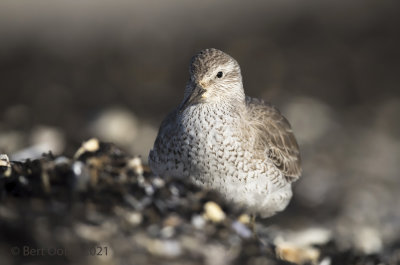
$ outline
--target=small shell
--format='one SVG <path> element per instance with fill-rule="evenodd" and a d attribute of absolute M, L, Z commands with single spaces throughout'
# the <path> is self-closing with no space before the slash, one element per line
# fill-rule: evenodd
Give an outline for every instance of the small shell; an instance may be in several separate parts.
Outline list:
<path fill-rule="evenodd" d="M 97 151 L 100 147 L 100 145 L 99 140 L 95 138 L 92 138 L 90 139 L 82 144 L 82 145 L 75 154 L 74 157 L 76 159 L 80 157 L 80 156 L 86 152 L 93 152 Z"/>
<path fill-rule="evenodd" d="M 4 171 L 4 176 L 9 177 L 11 176 L 12 171 L 10 162 L 8 156 L 5 154 L 0 154 L 0 167 L 4 167 L 8 168 Z"/>
<path fill-rule="evenodd" d="M 216 202 L 208 201 L 204 206 L 204 218 L 216 223 L 220 222 L 224 220 L 226 216 L 225 214 L 218 204 L 214 203 Z"/>
<path fill-rule="evenodd" d="M 239 216 L 238 221 L 242 223 L 243 224 L 247 225 L 250 224 L 251 219 L 249 215 L 247 214 L 243 214 Z"/>
<path fill-rule="evenodd" d="M 134 157 L 128 161 L 128 167 L 131 168 L 136 175 L 143 175 L 144 171 L 144 169 L 142 163 L 141 158 L 137 157 Z"/>

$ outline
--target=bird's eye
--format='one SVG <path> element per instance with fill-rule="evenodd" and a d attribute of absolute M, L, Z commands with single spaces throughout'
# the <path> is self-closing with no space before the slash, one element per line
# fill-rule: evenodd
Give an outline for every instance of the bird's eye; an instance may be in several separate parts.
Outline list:
<path fill-rule="evenodd" d="M 219 71 L 221 72 L 218 72 L 216 76 L 219 78 L 222 78 L 223 74 L 223 72 Z"/>

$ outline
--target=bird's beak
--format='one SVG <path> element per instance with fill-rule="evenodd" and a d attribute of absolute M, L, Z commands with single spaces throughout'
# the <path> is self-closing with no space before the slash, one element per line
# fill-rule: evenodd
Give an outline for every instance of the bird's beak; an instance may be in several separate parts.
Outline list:
<path fill-rule="evenodd" d="M 184 100 L 180 106 L 179 111 L 181 112 L 185 109 L 190 105 L 200 102 L 201 98 L 202 100 L 202 95 L 207 91 L 201 85 L 197 84 L 192 93 Z"/>

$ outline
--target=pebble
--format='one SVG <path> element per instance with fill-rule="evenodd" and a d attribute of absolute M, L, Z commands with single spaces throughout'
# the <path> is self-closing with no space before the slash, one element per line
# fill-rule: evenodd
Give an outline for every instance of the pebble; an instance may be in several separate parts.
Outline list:
<path fill-rule="evenodd" d="M 142 241 L 141 244 L 145 246 L 150 253 L 157 256 L 172 258 L 176 257 L 182 254 L 182 248 L 179 241 L 173 240 L 161 240 L 157 239 L 153 240 L 148 238 Z"/>
<path fill-rule="evenodd" d="M 24 176 L 19 176 L 18 179 L 20 183 L 24 185 L 28 185 L 29 183 L 28 179 Z"/>
<path fill-rule="evenodd" d="M 378 253 L 382 250 L 383 246 L 383 244 L 379 231 L 371 227 L 367 227 L 365 226 L 357 229 L 355 233 L 355 244 L 358 249 L 364 253 L 368 255 Z"/>
<path fill-rule="evenodd" d="M 156 188 L 160 188 L 164 187 L 165 183 L 165 181 L 159 177 L 157 177 L 153 179 L 153 184 Z"/>
<path fill-rule="evenodd" d="M 10 165 L 9 159 L 7 155 L 5 154 L 0 154 L 0 166 L 7 167 L 11 166 Z"/>
<path fill-rule="evenodd" d="M 318 249 L 311 247 L 303 247 L 295 245 L 291 243 L 286 242 L 284 243 L 280 243 L 276 245 L 276 255 L 283 260 L 291 262 L 298 264 L 304 264 L 308 263 L 317 264 L 318 260 L 320 256 L 320 252 Z"/>
<path fill-rule="evenodd" d="M 70 163 L 70 159 L 64 156 L 61 156 L 57 157 L 54 161 L 56 165 L 68 165 Z"/>
<path fill-rule="evenodd" d="M 332 238 L 332 233 L 330 230 L 323 228 L 316 227 L 297 231 L 286 231 L 283 233 L 281 232 L 274 240 L 276 247 L 276 252 L 279 257 L 284 260 L 300 264 L 308 263 L 317 264 L 318 260 L 320 256 L 320 251 L 313 246 L 318 245 L 323 245 L 328 243 Z"/>
<path fill-rule="evenodd" d="M 243 224 L 247 225 L 250 224 L 251 219 L 249 215 L 247 214 L 243 214 L 239 216 L 238 221 L 242 223 Z"/>
<path fill-rule="evenodd" d="M 133 226 L 137 226 L 141 224 L 143 220 L 143 216 L 140 212 L 134 211 L 130 211 L 118 206 L 114 208 L 114 212 L 119 216 L 120 216 L 126 220 L 129 224 Z"/>
<path fill-rule="evenodd" d="M 117 229 L 117 228 L 116 224 L 110 221 L 106 221 L 99 225 L 100 226 L 86 224 L 84 223 L 76 223 L 74 227 L 75 232 L 82 238 L 90 241 L 97 242 L 103 241 L 107 238 L 116 233 Z"/>
<path fill-rule="evenodd" d="M 175 228 L 171 226 L 167 226 L 163 228 L 162 228 L 160 232 L 162 238 L 170 238 L 174 236 L 175 232 Z"/>
<path fill-rule="evenodd" d="M 74 186 L 76 190 L 80 191 L 84 191 L 87 189 L 89 182 L 90 178 L 89 171 L 85 164 L 83 162 L 79 161 L 75 161 L 72 165 L 72 170 L 74 174 L 75 178 L 75 184 Z"/>
<path fill-rule="evenodd" d="M 331 258 L 327 257 L 326 257 L 322 259 L 318 265 L 330 265 L 331 263 Z"/>
<path fill-rule="evenodd" d="M 220 222 L 224 220 L 226 216 L 225 214 L 219 205 L 212 201 L 208 201 L 204 206 L 204 217 L 209 220 L 216 223 Z"/>
<path fill-rule="evenodd" d="M 126 214 L 126 218 L 129 223 L 136 226 L 137 225 L 141 224 L 143 219 L 143 217 L 141 213 L 137 212 L 131 212 Z"/>
<path fill-rule="evenodd" d="M 144 171 L 140 157 L 134 157 L 128 161 L 128 168 L 131 168 L 136 175 L 143 175 Z"/>
<path fill-rule="evenodd" d="M 324 228 L 314 227 L 313 228 L 303 229 L 299 231 L 286 231 L 282 233 L 275 239 L 275 243 L 290 242 L 295 245 L 300 246 L 322 245 L 328 243 L 332 238 L 332 231 Z"/>
<path fill-rule="evenodd" d="M 200 215 L 195 215 L 193 216 L 192 216 L 191 220 L 191 224 L 197 229 L 203 229 L 206 223 L 206 220 Z"/>
<path fill-rule="evenodd" d="M 164 222 L 162 223 L 166 226 L 176 227 L 180 225 L 181 223 L 182 225 L 182 220 L 178 215 L 172 214 L 165 218 Z"/>
<path fill-rule="evenodd" d="M 250 238 L 252 236 L 252 232 L 247 226 L 240 222 L 236 221 L 235 220 L 232 224 L 232 227 L 235 232 L 239 235 L 244 238 Z"/>
<path fill-rule="evenodd" d="M 4 176 L 7 177 L 11 176 L 12 170 L 10 162 L 8 156 L 5 154 L 0 154 L 0 167 L 4 168 L 2 170 Z"/>

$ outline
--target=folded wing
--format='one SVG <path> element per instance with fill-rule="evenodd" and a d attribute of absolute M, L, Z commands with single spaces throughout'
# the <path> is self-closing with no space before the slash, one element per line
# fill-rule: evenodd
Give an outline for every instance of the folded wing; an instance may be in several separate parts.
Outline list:
<path fill-rule="evenodd" d="M 299 148 L 290 125 L 286 118 L 279 112 L 279 110 L 270 104 L 258 99 L 247 97 L 246 101 L 249 118 L 251 122 L 251 126 L 256 129 L 257 135 L 255 145 L 258 148 L 272 160 L 276 167 L 281 170 L 289 181 L 293 181 L 297 179 L 301 176 L 301 162 Z"/>

